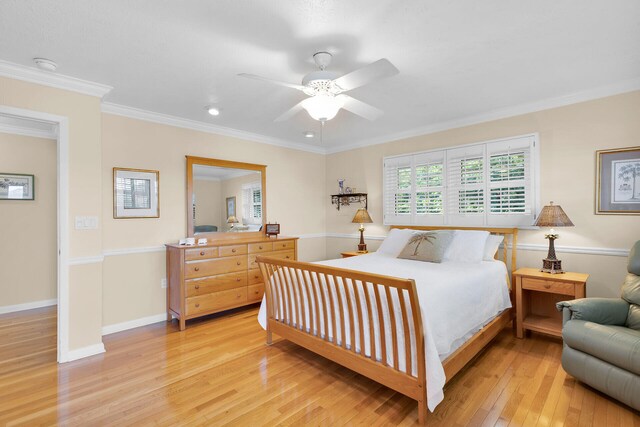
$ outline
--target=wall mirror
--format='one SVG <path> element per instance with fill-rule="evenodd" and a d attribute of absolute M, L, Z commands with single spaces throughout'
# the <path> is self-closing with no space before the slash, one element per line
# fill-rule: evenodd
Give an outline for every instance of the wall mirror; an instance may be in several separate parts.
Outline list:
<path fill-rule="evenodd" d="M 189 156 L 187 156 L 187 235 L 191 237 L 208 237 L 216 238 L 242 236 L 247 237 L 265 234 L 263 230 L 266 217 L 266 166 L 253 164 Z"/>

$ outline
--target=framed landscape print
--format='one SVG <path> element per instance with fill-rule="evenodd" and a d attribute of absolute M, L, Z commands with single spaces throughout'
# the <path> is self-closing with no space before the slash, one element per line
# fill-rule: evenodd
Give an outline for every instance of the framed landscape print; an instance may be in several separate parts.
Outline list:
<path fill-rule="evenodd" d="M 640 214 L 640 147 L 620 148 L 622 149 L 602 150 L 596 152 L 597 161 L 596 202 L 596 214 Z"/>
<path fill-rule="evenodd" d="M 114 219 L 145 218 L 159 218 L 159 172 L 152 170 L 117 168 L 113 168 L 114 190 Z"/>
<path fill-rule="evenodd" d="M 34 175 L 10 173 L 0 173 L 0 200 L 34 200 L 35 194 L 34 179 Z"/>

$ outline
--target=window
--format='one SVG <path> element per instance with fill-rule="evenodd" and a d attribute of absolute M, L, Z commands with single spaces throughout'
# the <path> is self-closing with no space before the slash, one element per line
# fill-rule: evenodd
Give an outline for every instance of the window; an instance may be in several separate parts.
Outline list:
<path fill-rule="evenodd" d="M 262 194 L 260 182 L 251 183 L 243 185 L 243 223 L 248 224 L 262 224 Z"/>
<path fill-rule="evenodd" d="M 384 224 L 406 224 L 480 226 L 527 226 L 533 223 L 537 197 L 535 181 L 536 173 L 534 161 L 537 135 L 530 135 L 496 141 L 459 146 L 446 149 L 384 158 Z"/>

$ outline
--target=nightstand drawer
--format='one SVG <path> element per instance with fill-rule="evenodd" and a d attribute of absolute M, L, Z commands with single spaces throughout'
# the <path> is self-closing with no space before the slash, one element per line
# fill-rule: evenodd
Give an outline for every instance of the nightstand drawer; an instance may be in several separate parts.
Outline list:
<path fill-rule="evenodd" d="M 574 295 L 575 291 L 574 284 L 572 283 L 563 282 L 530 278 L 522 278 L 522 288 L 524 289 L 566 295 Z"/>

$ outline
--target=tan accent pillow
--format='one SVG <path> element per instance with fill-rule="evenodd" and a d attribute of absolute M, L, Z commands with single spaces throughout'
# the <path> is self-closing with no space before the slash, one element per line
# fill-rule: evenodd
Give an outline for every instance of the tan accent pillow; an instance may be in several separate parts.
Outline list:
<path fill-rule="evenodd" d="M 453 240 L 453 232 L 449 231 L 439 231 L 418 232 L 413 235 L 398 257 L 398 258 L 438 263 L 442 261 L 446 250 Z"/>

